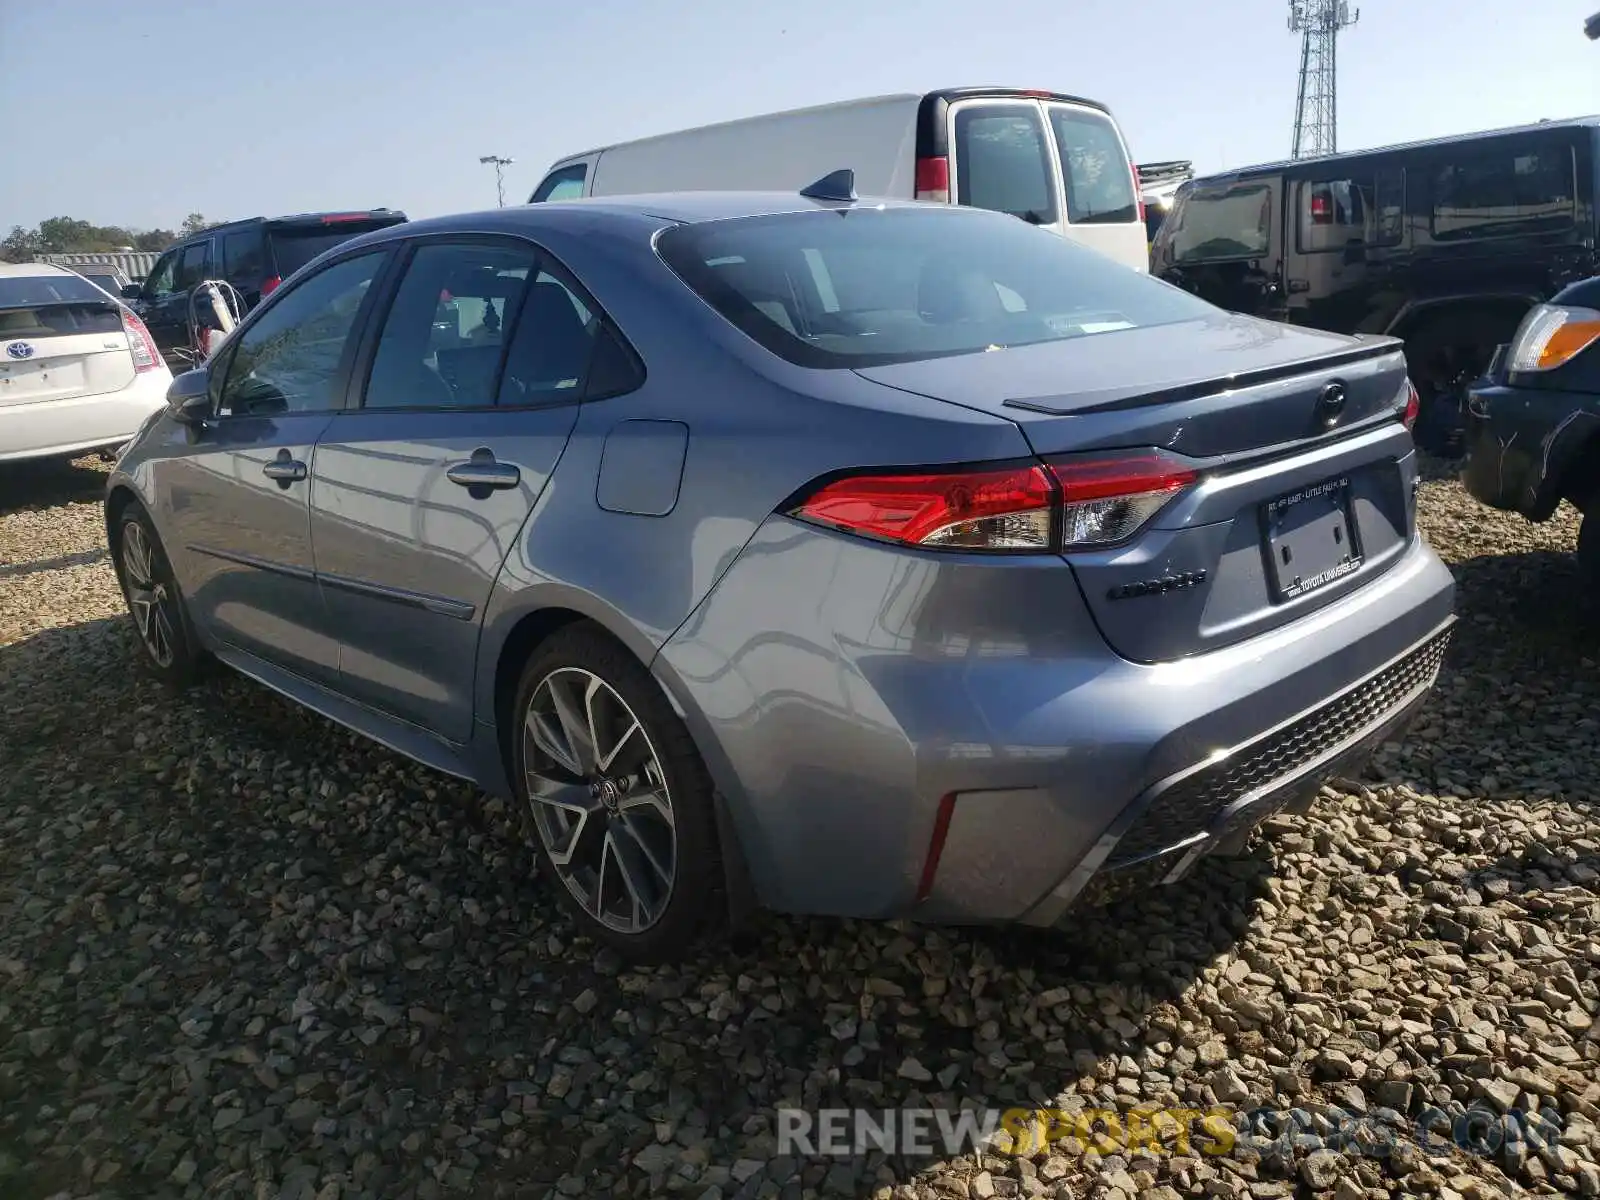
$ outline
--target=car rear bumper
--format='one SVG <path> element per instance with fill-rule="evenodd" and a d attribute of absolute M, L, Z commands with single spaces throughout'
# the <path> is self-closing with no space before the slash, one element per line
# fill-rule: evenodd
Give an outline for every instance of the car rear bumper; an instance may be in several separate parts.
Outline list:
<path fill-rule="evenodd" d="M 1454 580 L 1425 542 L 1415 538 L 1400 561 L 1366 587 L 1267 635 L 1166 665 L 1136 665 L 1111 653 L 1089 619 L 1071 572 L 904 555 L 776 519 L 765 526 L 701 608 L 663 650 L 654 667 L 683 710 L 723 795 L 759 900 L 782 911 L 940 921 L 1053 923 L 1117 865 L 1181 878 L 1199 849 L 1210 849 L 1327 777 L 1391 730 L 1433 685 L 1454 605 Z"/>
<path fill-rule="evenodd" d="M 119 446 L 132 438 L 148 415 L 164 406 L 171 373 L 157 369 L 140 374 L 127 387 L 115 392 L 0 407 L 0 462 L 70 455 Z"/>
<path fill-rule="evenodd" d="M 1534 521 L 1547 520 L 1562 500 L 1562 474 L 1571 459 L 1588 440 L 1600 432 L 1600 396 L 1541 388 L 1525 388 L 1497 382 L 1476 385 L 1468 395 L 1465 436 L 1467 457 L 1460 474 L 1463 485 L 1478 501 L 1500 510 L 1517 512 Z"/>

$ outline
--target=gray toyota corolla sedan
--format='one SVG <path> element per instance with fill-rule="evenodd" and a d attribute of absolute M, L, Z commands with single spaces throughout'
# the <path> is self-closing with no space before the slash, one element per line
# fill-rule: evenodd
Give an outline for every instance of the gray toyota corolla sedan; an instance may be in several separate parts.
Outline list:
<path fill-rule="evenodd" d="M 1012 216 L 977 209 L 857 200 L 833 184 L 806 195 L 692 194 L 539 205 L 408 223 L 350 240 L 306 266 L 247 318 L 204 369 L 180 377 L 109 479 L 108 539 L 147 660 L 174 685 L 215 659 L 402 753 L 516 801 L 558 887 L 586 931 L 640 960 L 674 957 L 707 928 L 761 906 L 796 913 L 1057 925 L 1078 905 L 1180 879 L 1202 854 L 1231 850 L 1266 813 L 1296 806 L 1398 731 L 1435 682 L 1453 619 L 1453 579 L 1416 530 L 1415 399 L 1396 340 L 1356 339 L 1235 316 Z"/>

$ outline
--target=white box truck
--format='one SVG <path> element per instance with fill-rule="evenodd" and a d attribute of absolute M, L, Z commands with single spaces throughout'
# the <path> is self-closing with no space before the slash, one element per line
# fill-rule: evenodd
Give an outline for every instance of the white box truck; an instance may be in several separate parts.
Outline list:
<path fill-rule="evenodd" d="M 684 191 L 796 191 L 839 169 L 853 170 L 858 195 L 970 205 L 1009 213 L 1074 239 L 1134 269 L 1148 272 L 1148 247 L 1137 173 L 1124 137 L 1108 108 L 1095 101 L 1042 90 L 975 87 L 864 98 L 739 119 L 608 146 L 558 159 L 530 197 L 530 204 L 579 198 Z"/>

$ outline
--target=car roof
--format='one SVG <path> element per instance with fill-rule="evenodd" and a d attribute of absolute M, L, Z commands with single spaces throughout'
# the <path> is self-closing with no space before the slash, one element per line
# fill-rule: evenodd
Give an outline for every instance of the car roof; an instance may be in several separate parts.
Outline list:
<path fill-rule="evenodd" d="M 54 264 L 44 263 L 29 263 L 17 264 L 0 262 L 0 277 L 22 277 L 63 276 L 78 277 L 78 272 Z"/>
<path fill-rule="evenodd" d="M 1342 152 L 1332 155 L 1277 161 L 1218 172 L 1191 180 L 1187 186 L 1208 186 L 1234 180 L 1245 180 L 1289 170 L 1301 171 L 1362 160 L 1374 156 L 1406 153 L 1508 137 L 1523 136 L 1538 133 L 1600 126 L 1600 114 L 1501 128 Z"/>
<path fill-rule="evenodd" d="M 595 219 L 640 220 L 657 224 L 693 224 L 732 219 L 838 209 L 842 207 L 883 208 L 938 208 L 944 211 L 976 212 L 981 210 L 865 196 L 854 202 L 814 201 L 795 192 L 719 192 L 707 191 L 648 194 L 566 200 L 424 218 L 357 236 L 350 245 L 447 232 L 504 230 L 510 232 L 531 227 L 557 228 L 570 222 L 573 226 L 589 224 Z"/>

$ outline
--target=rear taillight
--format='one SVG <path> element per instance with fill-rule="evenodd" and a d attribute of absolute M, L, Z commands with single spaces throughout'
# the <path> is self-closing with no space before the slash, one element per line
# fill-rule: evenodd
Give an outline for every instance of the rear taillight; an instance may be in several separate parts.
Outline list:
<path fill-rule="evenodd" d="M 127 337 L 136 373 L 140 373 L 156 369 L 165 365 L 147 328 L 140 318 L 129 309 L 123 308 L 122 313 L 122 324 Z"/>
<path fill-rule="evenodd" d="M 1420 412 L 1420 396 L 1412 382 L 1408 378 L 1405 382 L 1405 399 L 1402 417 L 1403 423 L 1408 430 L 1413 429 Z"/>
<path fill-rule="evenodd" d="M 1173 456 L 1154 450 L 1125 454 L 1064 459 L 1045 464 L 908 473 L 862 473 L 832 480 L 786 510 L 788 515 L 843 532 L 919 548 L 973 552 L 1061 552 L 1112 545 L 1133 536 L 1180 491 L 1198 479 L 1198 472 Z"/>
<path fill-rule="evenodd" d="M 905 474 L 861 474 L 840 479 L 819 488 L 789 514 L 849 533 L 910 545 L 942 549 L 1007 551 L 1051 549 L 1054 490 L 1053 480 L 1041 465 L 997 469 Z"/>
<path fill-rule="evenodd" d="M 916 161 L 915 174 L 916 200 L 940 203 L 950 203 L 949 180 L 949 161 L 946 156 L 921 158 Z"/>
<path fill-rule="evenodd" d="M 1126 540 L 1147 524 L 1176 494 L 1199 479 L 1198 471 L 1161 450 L 1131 454 L 1058 460 L 1049 465 L 1061 492 L 1061 539 L 1064 550 L 1105 546 Z"/>
<path fill-rule="evenodd" d="M 260 295 L 264 298 L 269 295 L 282 284 L 282 280 L 280 276 L 272 276 L 263 281 L 260 291 Z"/>

